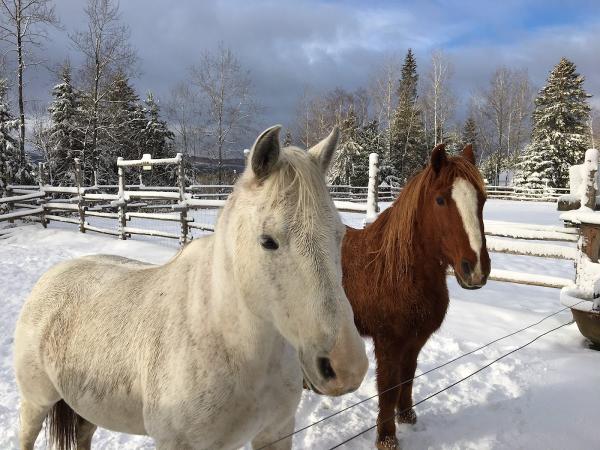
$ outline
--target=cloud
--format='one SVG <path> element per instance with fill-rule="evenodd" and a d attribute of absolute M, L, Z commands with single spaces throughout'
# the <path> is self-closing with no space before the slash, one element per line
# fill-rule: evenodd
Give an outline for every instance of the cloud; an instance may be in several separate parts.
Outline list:
<path fill-rule="evenodd" d="M 131 40 L 140 57 L 142 73 L 135 83 L 141 94 L 151 90 L 164 99 L 173 85 L 188 77 L 188 67 L 195 63 L 204 50 L 213 49 L 221 42 L 233 49 L 245 68 L 251 70 L 257 94 L 266 111 L 261 126 L 277 123 L 293 124 L 296 102 L 307 84 L 319 92 L 339 86 L 349 89 L 366 86 L 378 65 L 391 53 L 403 55 L 409 47 L 414 49 L 422 74 L 427 68 L 430 52 L 438 47 L 445 51 L 454 65 L 453 85 L 459 99 L 467 99 L 471 92 L 486 85 L 492 72 L 500 65 L 527 69 L 536 84 L 541 86 L 552 67 L 563 56 L 571 58 L 586 77 L 586 89 L 593 94 L 600 94 L 600 54 L 597 47 L 597 37 L 600 33 L 600 6 L 593 2 L 583 2 L 576 8 L 566 8 L 558 1 L 537 2 L 507 1 L 484 5 L 480 2 L 415 2 L 411 5 L 393 1 L 288 1 L 262 0 L 250 2 L 240 0 L 204 1 L 183 0 L 175 2 L 128 0 L 121 2 L 122 20 L 131 27 Z M 76 65 L 79 56 L 70 46 L 66 33 L 85 27 L 82 0 L 59 0 L 55 4 L 66 31 L 54 31 L 44 53 L 48 60 L 58 62 L 68 55 Z M 30 97 L 47 100 L 53 82 L 49 73 L 29 73 Z"/>

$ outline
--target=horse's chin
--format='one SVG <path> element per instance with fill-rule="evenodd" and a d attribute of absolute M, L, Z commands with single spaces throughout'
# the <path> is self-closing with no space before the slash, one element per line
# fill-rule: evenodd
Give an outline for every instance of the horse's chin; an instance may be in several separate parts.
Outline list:
<path fill-rule="evenodd" d="M 315 387 L 315 384 L 311 381 L 303 364 L 301 363 L 303 378 L 304 388 L 308 389 L 320 395 L 324 395 L 319 389 Z"/>

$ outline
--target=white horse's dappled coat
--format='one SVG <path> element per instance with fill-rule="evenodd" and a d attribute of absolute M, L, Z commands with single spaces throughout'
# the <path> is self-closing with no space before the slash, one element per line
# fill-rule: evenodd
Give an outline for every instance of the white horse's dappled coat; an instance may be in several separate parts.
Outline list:
<path fill-rule="evenodd" d="M 341 285 L 340 244 L 345 231 L 328 193 L 323 176 L 336 145 L 337 131 L 308 152 L 293 148 L 279 149 L 279 127 L 273 127 L 259 136 L 250 155 L 250 163 L 220 215 L 214 235 L 195 240 L 163 267 L 112 256 L 91 256 L 65 262 L 49 270 L 34 287 L 18 321 L 15 339 L 15 369 L 22 396 L 20 441 L 22 449 L 32 449 L 45 417 L 59 407 L 78 413 L 72 416 L 78 446 L 89 448 L 95 425 L 127 433 L 151 435 L 160 449 L 234 449 L 249 441 L 259 448 L 294 430 L 294 414 L 301 395 L 303 376 L 315 390 L 336 396 L 358 388 L 368 367 L 364 345 L 355 328 L 352 311 Z M 271 448 L 291 448 L 290 438 Z"/>

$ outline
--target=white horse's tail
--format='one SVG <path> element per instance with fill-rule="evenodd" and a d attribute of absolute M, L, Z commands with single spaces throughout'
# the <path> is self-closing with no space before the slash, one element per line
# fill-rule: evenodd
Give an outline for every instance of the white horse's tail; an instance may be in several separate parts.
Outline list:
<path fill-rule="evenodd" d="M 52 444 L 52 448 L 59 450 L 70 450 L 76 448 L 77 440 L 77 429 L 80 418 L 75 412 L 63 399 L 54 404 L 47 417 L 47 429 L 49 433 L 49 440 Z"/>

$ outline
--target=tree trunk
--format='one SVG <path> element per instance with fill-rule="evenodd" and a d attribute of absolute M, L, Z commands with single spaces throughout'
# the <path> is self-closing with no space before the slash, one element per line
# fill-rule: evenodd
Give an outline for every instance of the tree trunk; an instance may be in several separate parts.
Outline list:
<path fill-rule="evenodd" d="M 97 39 L 96 43 L 95 62 L 95 70 L 93 94 L 92 131 L 92 170 L 97 171 L 99 167 L 98 160 L 97 144 L 98 134 L 99 89 L 100 70 L 100 39 Z"/>
<path fill-rule="evenodd" d="M 21 13 L 21 0 L 17 0 L 16 9 L 16 31 L 17 43 L 18 65 L 18 93 L 19 115 L 19 132 L 20 136 L 19 147 L 19 157 L 21 162 L 25 160 L 25 116 L 24 109 L 23 86 L 23 79 L 24 63 L 23 59 L 22 34 L 21 22 L 22 18 Z"/>

